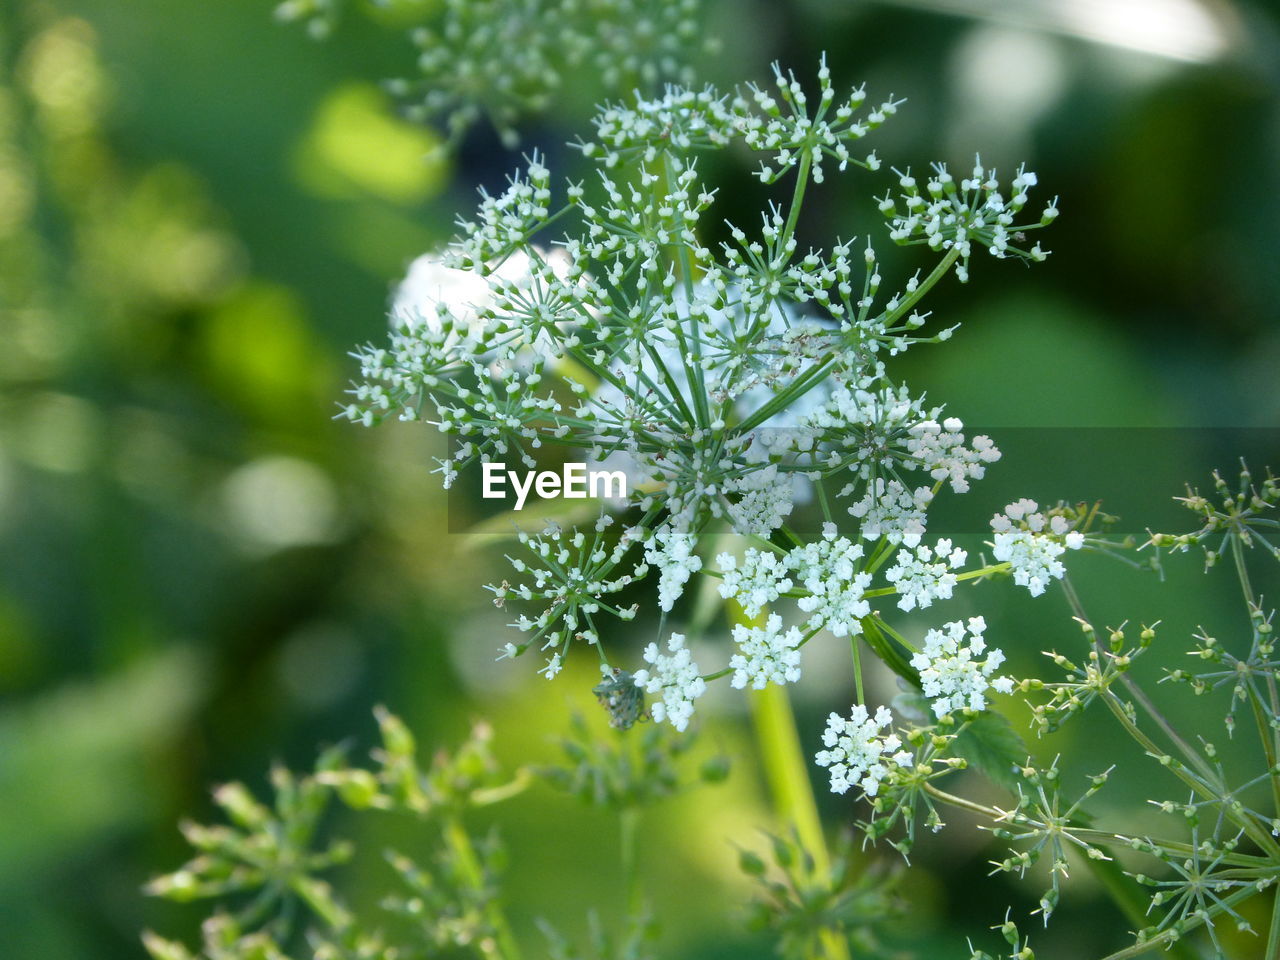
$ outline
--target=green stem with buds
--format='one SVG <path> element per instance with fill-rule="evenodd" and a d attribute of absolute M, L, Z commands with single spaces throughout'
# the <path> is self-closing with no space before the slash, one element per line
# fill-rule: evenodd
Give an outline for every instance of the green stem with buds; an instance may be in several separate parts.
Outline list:
<path fill-rule="evenodd" d="M 776 813 L 780 820 L 794 825 L 798 839 L 812 858 L 818 875 L 830 875 L 830 861 L 814 794 L 789 697 L 785 687 L 771 684 L 760 690 L 753 690 L 750 695 L 754 725 L 761 758 L 769 784 Z M 837 931 L 825 928 L 821 933 L 822 954 L 814 960 L 852 960 L 847 940 Z"/>
<path fill-rule="evenodd" d="M 783 685 L 769 684 L 764 689 L 749 691 L 751 710 L 758 747 L 776 814 L 780 820 L 793 825 L 800 843 L 812 858 L 818 875 L 829 875 L 831 863 L 805 757 L 788 693 Z M 813 960 L 852 960 L 847 940 L 837 930 L 824 929 L 820 935 L 822 953 Z M 726 606 L 732 621 L 746 625 L 752 622 L 735 603 Z"/>
<path fill-rule="evenodd" d="M 1144 905 L 1121 869 L 1113 861 L 1084 857 L 1083 862 L 1107 891 L 1114 904 L 1138 930 L 1147 924 Z M 923 790 L 938 801 L 997 823 L 1009 823 L 1007 812 L 951 794 L 925 782 Z M 1102 846 L 1129 847 L 1131 838 L 1098 830 L 1071 825 L 1070 835 L 1078 840 Z M 1162 939 L 1157 943 L 1184 960 L 1196 960 L 1197 954 L 1187 942 Z M 1173 842 L 1158 842 L 1158 846 L 1191 855 L 1194 849 L 1189 845 Z M 1114 954 L 1106 960 L 1114 960 L 1121 955 L 1134 956 L 1153 948 L 1149 943 L 1125 948 L 1136 952 Z M 1256 870 L 1260 858 L 1238 855 L 1239 862 Z"/>
<path fill-rule="evenodd" d="M 464 879 L 478 890 L 484 887 L 485 881 L 483 868 L 467 831 L 459 819 L 450 816 L 445 822 L 443 830 L 446 842 L 452 849 Z M 520 960 L 521 952 L 504 911 L 497 901 L 491 899 L 484 909 L 484 917 L 494 932 L 494 941 L 488 949 L 480 947 L 491 960 Z"/>

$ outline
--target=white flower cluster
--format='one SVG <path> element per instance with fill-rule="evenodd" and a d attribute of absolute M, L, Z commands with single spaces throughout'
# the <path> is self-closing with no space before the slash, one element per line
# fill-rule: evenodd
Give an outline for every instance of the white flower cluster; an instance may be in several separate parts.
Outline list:
<path fill-rule="evenodd" d="M 387 347 L 369 347 L 353 353 L 360 365 L 360 381 L 349 390 L 352 400 L 342 411 L 342 416 L 369 427 L 393 412 L 403 420 L 417 420 L 429 396 L 456 376 L 473 369 L 467 357 L 474 344 L 472 325 L 468 318 L 455 316 L 449 307 L 442 305 L 432 315 L 433 322 L 415 326 L 403 325 L 392 333 Z"/>
<path fill-rule="evenodd" d="M 838 534 L 835 524 L 828 522 L 824 526 L 822 539 L 792 550 L 788 558 L 797 580 L 809 595 L 798 600 L 798 607 L 812 615 L 806 625 L 811 629 L 822 627 L 838 637 L 861 634 L 861 619 L 870 613 L 870 605 L 862 596 L 871 582 L 871 574 L 858 571 L 858 562 L 863 556 L 863 547 Z"/>
<path fill-rule="evenodd" d="M 873 170 L 881 166 L 874 153 L 855 158 L 850 147 L 894 114 L 901 101 L 888 100 L 861 116 L 857 115 L 867 101 L 864 88 L 857 88 L 838 103 L 824 58 L 818 72 L 819 89 L 817 103 L 811 110 L 806 92 L 795 77 L 774 66 L 776 94 L 752 85 L 730 97 L 720 97 L 710 88 L 700 91 L 671 88 L 660 98 L 639 100 L 628 106 L 610 106 L 597 116 L 595 140 L 578 145 L 587 156 L 599 156 L 611 168 L 623 159 L 638 156 L 651 160 L 670 144 L 683 149 L 725 145 L 738 139 L 752 150 L 768 154 L 757 175 L 765 183 L 774 183 L 803 160 L 810 168 L 813 181 L 822 182 L 824 157 L 835 161 L 842 172 L 850 163 Z"/>
<path fill-rule="evenodd" d="M 740 495 L 736 502 L 729 503 L 726 512 L 734 530 L 744 534 L 767 536 L 782 526 L 794 507 L 795 489 L 789 478 L 780 475 L 776 465 L 771 464 L 764 468 L 727 481 L 724 486 L 725 493 Z"/>
<path fill-rule="evenodd" d="M 408 110 L 415 119 L 441 123 L 450 141 L 457 141 L 478 119 L 488 118 L 509 148 L 520 140 L 515 129 L 525 116 L 546 111 L 559 91 L 588 77 L 606 91 L 622 92 L 672 79 L 689 82 L 693 73 L 689 61 L 717 46 L 699 26 L 702 0 L 524 0 L 442 0 L 420 6 L 428 18 L 410 34 L 417 51 L 418 78 L 390 80 L 387 85 L 394 95 L 417 100 Z M 280 20 L 305 22 L 309 33 L 318 40 L 329 35 L 338 19 L 340 0 L 286 0 L 275 8 Z"/>
<path fill-rule="evenodd" d="M 856 635 L 862 631 L 860 620 L 870 613 L 870 604 L 862 596 L 872 580 L 871 573 L 859 571 L 859 561 L 863 556 L 863 547 L 838 534 L 835 523 L 825 523 L 822 538 L 791 550 L 784 555 L 749 548 L 740 560 L 728 552 L 717 555 L 716 561 L 723 575 L 719 589 L 722 597 L 735 599 L 749 616 L 757 616 L 766 604 L 773 602 L 799 584 L 803 591 L 797 602 L 798 608 L 811 615 L 805 625 L 809 629 L 825 628 L 836 636 Z"/>
<path fill-rule="evenodd" d="M 967 622 L 955 621 L 944 624 L 942 628 L 929 630 L 925 637 L 923 649 L 912 657 L 911 664 L 920 674 L 922 689 L 937 716 L 942 717 L 957 710 L 983 711 L 986 707 L 986 692 L 989 688 L 1005 694 L 1012 692 L 1013 682 L 1009 677 L 991 677 L 1004 661 L 1004 653 L 998 649 L 987 651 L 983 635 L 987 625 L 982 617 L 974 617 Z"/>
<path fill-rule="evenodd" d="M 899 594 L 898 607 L 905 611 L 928 608 L 935 599 L 949 599 L 957 582 L 956 575 L 952 572 L 962 567 L 968 557 L 965 550 L 952 546 L 950 539 L 940 539 L 933 548 L 922 545 L 913 550 L 903 549 L 898 552 L 894 566 L 885 571 L 885 579 L 897 588 Z"/>
<path fill-rule="evenodd" d="M 813 182 L 850 162 L 874 169 L 874 156 L 853 160 L 850 150 L 896 108 L 893 100 L 871 110 L 861 89 L 839 99 L 823 64 L 814 95 L 779 70 L 774 93 L 748 88 L 727 96 L 672 88 L 661 98 L 605 108 L 596 121 L 596 143 L 581 146 L 601 175 L 565 186 L 557 202 L 551 173 L 536 153 L 499 195 L 482 195 L 478 212 L 438 262 L 418 263 L 401 291 L 391 345 L 359 352 L 362 378 L 344 415 L 366 425 L 391 415 L 436 423 L 453 444 L 440 469 L 447 485 L 476 462 L 545 463 L 547 448 L 560 447 L 597 465 L 623 463 L 630 495 L 607 508 L 642 515 L 630 530 L 524 537 L 533 558 L 512 560 L 521 582 L 493 588 L 500 603 L 513 598 L 533 607 L 515 625 L 545 647 L 555 674 L 573 640 L 598 643 L 597 615 L 632 617 L 636 607 L 618 608 L 615 595 L 656 567 L 656 606 L 671 612 L 705 562 L 697 547 L 725 528 L 755 540 L 743 554 L 717 556 L 720 591 L 754 617 L 783 596 L 797 602 L 799 630 L 858 636 L 872 612 L 869 597 L 896 593 L 904 610 L 949 597 L 965 555 L 949 546 L 922 547 L 931 502 L 944 487 L 962 494 L 1000 454 L 986 437 L 965 438 L 963 425 L 889 377 L 885 362 L 917 343 L 946 340 L 949 329 L 925 336 L 919 302 L 978 237 L 1001 253 L 1034 177 L 1020 172 L 1011 200 L 1000 199 L 992 177 L 955 187 L 939 172 L 903 217 L 886 208 L 897 240 L 927 240 L 941 255 L 923 281 L 918 273 L 886 298 L 878 259 L 870 243 L 800 251 L 795 229 L 805 190 L 763 212 L 754 232 L 731 224 L 727 240 L 714 251 L 699 238 L 716 196 L 699 178 L 694 152 L 737 143 L 766 155 L 761 179 L 771 183 L 788 170 Z M 1008 556 L 1015 576 L 1034 588 L 1067 538 L 1013 526 L 996 532 L 998 554 Z M 834 503 L 856 521 L 843 537 L 832 523 L 807 544 L 785 528 L 795 504 L 816 497 L 830 518 Z M 892 556 L 885 587 L 872 591 L 872 575 Z M 773 542 L 781 529 L 794 546 Z"/>
<path fill-rule="evenodd" d="M 795 626 L 783 632 L 781 617 L 771 613 L 763 627 L 735 625 L 731 634 L 740 651 L 731 658 L 729 666 L 733 671 L 731 686 L 740 689 L 750 686 L 754 689 L 763 689 L 770 682 L 781 685 L 798 681 L 801 674 L 800 668 L 802 635 Z"/>
<path fill-rule="evenodd" d="M 860 538 L 873 541 L 885 536 L 892 542 L 915 547 L 926 530 L 928 508 L 938 486 L 948 481 L 954 493 L 967 493 L 970 480 L 984 477 L 986 464 L 999 460 L 1001 454 L 988 437 L 979 436 L 967 443 L 960 419 L 950 418 L 938 423 L 939 408 L 925 410 L 922 397 L 912 397 L 905 386 L 891 386 L 883 378 L 883 366 L 877 363 L 874 373 L 856 383 L 835 388 L 826 400 L 804 417 L 788 437 L 791 448 L 804 453 L 810 464 L 824 475 L 852 474 L 853 479 L 839 490 L 840 497 L 855 497 L 847 512 L 861 521 Z M 933 484 L 910 485 L 907 480 L 908 470 L 927 474 Z"/>
<path fill-rule="evenodd" d="M 694 711 L 694 701 L 706 691 L 706 683 L 685 644 L 685 635 L 673 633 L 668 640 L 669 655 L 662 653 L 657 643 L 649 643 L 642 657 L 653 669 L 641 669 L 634 674 L 634 684 L 648 694 L 660 695 L 662 699 L 652 704 L 651 713 L 655 721 L 669 721 L 679 732 L 686 729 Z"/>
<path fill-rule="evenodd" d="M 900 198 L 886 196 L 879 208 L 891 221 L 890 237 L 901 244 L 923 241 L 935 251 L 954 251 L 962 262 L 957 274 L 963 282 L 967 278 L 968 264 L 974 242 L 997 258 L 1014 255 L 1027 260 L 1042 261 L 1049 255 L 1038 243 L 1028 249 L 1019 245 L 1024 232 L 1049 225 L 1057 216 L 1056 200 L 1047 206 L 1038 220 L 1017 224 L 1016 220 L 1028 203 L 1028 190 L 1039 182 L 1035 174 L 1020 166 L 1010 185 L 1013 193 L 1006 200 L 995 172 L 976 161 L 971 176 L 957 181 L 944 164 L 935 164 L 922 192 L 916 178 L 908 172 L 899 174 Z M 897 209 L 897 198 L 905 202 L 905 213 Z"/>
<path fill-rule="evenodd" d="M 776 601 L 783 594 L 791 590 L 794 584 L 789 575 L 789 557 L 773 552 L 753 549 L 746 550 L 741 560 L 728 552 L 717 555 L 716 562 L 722 574 L 719 592 L 723 598 L 736 600 L 748 617 L 754 618 L 760 614 L 764 607 Z"/>
<path fill-rule="evenodd" d="M 657 532 L 645 545 L 645 561 L 659 570 L 659 606 L 664 611 L 670 611 L 676 600 L 680 597 L 689 578 L 702 567 L 702 558 L 696 553 L 697 537 L 693 534 L 664 529 Z"/>
<path fill-rule="evenodd" d="M 863 497 L 849 507 L 849 513 L 861 521 L 861 538 L 873 541 L 883 537 L 891 543 L 901 543 L 908 547 L 916 547 L 925 532 L 927 520 L 927 510 L 934 496 L 931 488 L 924 486 L 909 488 L 897 479 L 887 480 L 878 477 L 869 484 Z"/>
<path fill-rule="evenodd" d="M 1036 502 L 1025 498 L 1007 506 L 1002 514 L 996 514 L 991 521 L 993 532 L 993 555 L 997 561 L 1010 563 L 1014 582 L 1027 588 L 1033 597 L 1043 594 L 1049 582 L 1064 577 L 1065 567 L 1059 558 L 1068 550 L 1080 549 L 1084 543 L 1083 533 L 1071 530 L 1068 521 L 1060 515 L 1040 513 Z"/>
<path fill-rule="evenodd" d="M 822 743 L 828 748 L 818 752 L 814 761 L 820 766 L 830 768 L 830 790 L 841 795 L 856 785 L 868 796 L 873 797 L 878 793 L 881 783 L 894 768 L 909 765 L 913 759 L 910 751 L 904 749 L 899 737 L 891 732 L 886 735 L 881 732 L 893 722 L 889 709 L 881 705 L 872 716 L 863 704 L 853 705 L 850 717 L 846 719 L 835 713 L 829 716 Z"/>
<path fill-rule="evenodd" d="M 530 577 L 530 583 L 489 585 L 496 606 L 503 608 L 512 597 L 543 608 L 534 618 L 522 613 L 512 625 L 533 636 L 520 645 L 507 645 L 507 656 L 515 657 L 535 642 L 542 641 L 542 648 L 565 650 L 572 639 L 598 645 L 600 639 L 593 618 L 602 611 L 625 621 L 635 618 L 638 606 L 620 608 L 603 598 L 618 593 L 648 572 L 643 564 L 610 579 L 610 575 L 640 533 L 627 529 L 611 548 L 606 542 L 603 534 L 614 522 L 609 516 L 600 517 L 590 538 L 581 530 L 564 531 L 551 522 L 542 535 L 519 534 L 518 539 L 533 558 L 507 557 L 516 572 Z M 560 660 L 555 658 L 548 677 L 559 671 Z"/>
<path fill-rule="evenodd" d="M 906 442 L 906 449 L 936 481 L 948 481 L 955 493 L 968 492 L 970 479 L 982 479 L 985 474 L 985 465 L 999 460 L 1001 455 L 990 438 L 981 435 L 973 438 L 970 445 L 966 445 L 962 421 L 953 417 L 945 420 L 940 424 L 933 419 L 914 424 L 910 428 L 910 436 Z"/>
<path fill-rule="evenodd" d="M 536 151 L 530 157 L 524 175 L 508 176 L 508 187 L 495 197 L 482 187 L 479 192 L 481 198 L 475 221 L 460 221 L 463 236 L 449 249 L 446 261 L 451 266 L 488 273 L 522 245 L 541 227 L 550 215 L 550 172 Z"/>

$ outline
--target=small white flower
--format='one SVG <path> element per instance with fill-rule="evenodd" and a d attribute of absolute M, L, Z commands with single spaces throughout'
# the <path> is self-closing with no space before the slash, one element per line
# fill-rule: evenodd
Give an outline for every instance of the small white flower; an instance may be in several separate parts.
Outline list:
<path fill-rule="evenodd" d="M 662 654 L 657 643 L 649 643 L 643 655 L 645 662 L 651 665 L 652 670 L 644 669 L 637 671 L 634 676 L 635 685 L 650 694 L 661 695 L 662 700 L 652 705 L 651 712 L 655 721 L 668 720 L 679 732 L 686 729 L 694 711 L 694 700 L 705 692 L 706 684 L 685 643 L 685 635 L 672 633 L 667 644 L 670 655 Z"/>
<path fill-rule="evenodd" d="M 667 530 L 659 530 L 645 545 L 645 560 L 659 569 L 659 606 L 664 611 L 670 611 L 678 598 L 682 595 L 685 585 L 693 573 L 701 569 L 703 560 L 696 553 L 697 537 L 693 534 Z"/>
<path fill-rule="evenodd" d="M 963 493 L 969 489 L 969 479 L 983 479 L 986 464 L 998 461 L 1002 455 L 987 436 L 974 436 L 971 446 L 966 446 L 962 421 L 949 417 L 940 424 L 935 420 L 927 420 L 913 426 L 906 445 L 909 452 L 918 459 L 922 469 L 927 470 L 934 480 L 948 480 L 954 492 Z"/>
<path fill-rule="evenodd" d="M 777 467 L 771 465 L 726 482 L 724 489 L 729 493 L 741 493 L 741 498 L 726 511 L 736 533 L 767 536 L 780 527 L 793 509 L 795 488 L 789 477 L 779 477 Z"/>
<path fill-rule="evenodd" d="M 861 634 L 861 619 L 870 613 L 870 604 L 862 596 L 871 582 L 871 574 L 857 571 L 857 563 L 863 555 L 863 548 L 844 537 L 838 537 L 835 523 L 825 523 L 823 539 L 795 549 L 788 555 L 788 561 L 796 573 L 796 577 L 811 595 L 798 600 L 798 607 L 812 615 L 806 624 L 810 629 L 824 627 L 837 637 Z"/>
<path fill-rule="evenodd" d="M 898 607 L 905 611 L 928 608 L 935 599 L 949 599 L 957 582 L 956 575 L 950 571 L 961 568 L 967 559 L 966 551 L 952 545 L 950 539 L 940 539 L 933 548 L 923 545 L 916 548 L 915 552 L 905 549 L 898 551 L 895 565 L 886 571 L 885 577 L 888 582 L 895 585 L 899 593 Z"/>
<path fill-rule="evenodd" d="M 719 588 L 720 595 L 726 599 L 735 599 L 749 618 L 757 617 L 764 607 L 778 599 L 780 595 L 792 589 L 794 585 L 788 574 L 786 559 L 772 552 L 751 548 L 746 551 L 740 561 L 731 554 L 722 552 L 715 560 L 723 575 Z"/>
<path fill-rule="evenodd" d="M 859 786 L 868 797 L 878 793 L 881 782 L 890 774 L 892 768 L 908 765 L 913 757 L 909 751 L 901 749 L 903 741 L 895 734 L 882 735 L 881 731 L 892 723 L 892 713 L 882 705 L 872 717 L 863 704 L 857 704 L 852 707 L 850 718 L 846 719 L 835 713 L 831 713 L 822 739 L 827 748 L 815 754 L 815 763 L 830 769 L 830 787 L 833 792 L 843 794 L 854 786 Z"/>
<path fill-rule="evenodd" d="M 861 520 L 860 535 L 864 540 L 874 541 L 883 536 L 891 542 L 913 547 L 919 544 L 926 527 L 926 511 L 934 495 L 928 487 L 920 487 L 912 491 L 896 480 L 885 481 L 878 478 L 861 500 L 849 507 L 849 513 Z"/>
<path fill-rule="evenodd" d="M 764 627 L 750 627 L 735 624 L 732 635 L 740 650 L 732 657 L 729 665 L 734 671 L 731 683 L 734 688 L 743 689 L 749 684 L 754 689 L 763 689 L 770 682 L 780 685 L 799 680 L 801 674 L 799 645 L 803 639 L 800 632 L 795 626 L 783 633 L 781 618 L 775 614 L 770 614 Z"/>
<path fill-rule="evenodd" d="M 538 672 L 549 680 L 554 679 L 562 669 L 562 659 L 558 652 L 552 655 L 549 659 L 546 666 Z"/>
<path fill-rule="evenodd" d="M 926 635 L 923 649 L 912 657 L 911 663 L 920 673 L 923 692 L 932 702 L 932 707 L 938 718 L 962 709 L 977 711 L 985 710 L 987 703 L 985 693 L 988 687 L 1004 694 L 1012 691 L 1012 681 L 1009 677 L 991 677 L 1006 659 L 1000 649 L 987 650 L 983 636 L 986 626 L 983 617 L 974 617 L 967 622 L 955 621 L 944 624 L 941 629 L 930 629 Z"/>
<path fill-rule="evenodd" d="M 1060 516 L 1049 517 L 1038 511 L 1037 502 L 1025 498 L 1008 505 L 1003 514 L 996 514 L 991 521 L 993 532 L 993 556 L 997 561 L 1010 563 L 1013 578 L 1016 584 L 1027 587 L 1033 597 L 1043 594 L 1049 582 L 1065 576 L 1065 567 L 1059 558 L 1069 549 L 1081 549 L 1085 539 L 1080 532 L 1071 530 L 1066 520 Z"/>

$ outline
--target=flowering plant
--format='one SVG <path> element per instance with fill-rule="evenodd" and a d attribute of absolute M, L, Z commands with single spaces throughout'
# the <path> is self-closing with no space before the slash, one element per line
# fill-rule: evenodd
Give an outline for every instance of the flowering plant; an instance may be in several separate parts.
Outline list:
<path fill-rule="evenodd" d="M 1041 860 L 1049 869 L 1037 912 L 1047 924 L 1075 853 L 1116 888 L 1134 851 L 1163 867 L 1162 879 L 1128 871 L 1152 893 L 1145 912 L 1122 900 L 1139 930 L 1110 960 L 1185 945 L 1202 930 L 1213 956 L 1225 956 L 1216 928 L 1226 919 L 1248 929 L 1243 904 L 1270 891 L 1280 870 L 1279 728 L 1271 618 L 1252 589 L 1245 550 L 1265 541 L 1280 488 L 1270 476 L 1257 488 L 1248 475 L 1216 505 L 1194 494 L 1186 501 L 1205 521 L 1195 534 L 1152 536 L 1153 551 L 1204 546 L 1211 562 L 1230 554 L 1241 582 L 1252 640 L 1247 654 L 1202 635 L 1196 655 L 1215 669 L 1170 675 L 1199 693 L 1222 689 L 1253 712 L 1265 763 L 1243 778 L 1229 773 L 1207 741 L 1196 747 L 1147 698 L 1130 669 L 1155 640 L 1155 628 L 1098 630 L 1068 580 L 1065 560 L 1077 550 L 1119 554 L 1130 545 L 1107 535 L 1098 510 L 1018 499 L 992 516 L 989 558 L 930 534 L 930 509 L 940 496 L 966 494 L 1001 453 L 895 377 L 892 362 L 907 349 L 950 339 L 921 303 L 950 274 L 965 283 L 980 256 L 1036 263 L 1048 255 L 1032 235 L 1058 217 L 1057 200 L 1031 202 L 1038 177 L 1022 166 L 1005 180 L 979 161 L 959 174 L 938 163 L 924 176 L 892 170 L 861 142 L 897 114 L 901 101 L 869 102 L 863 87 L 838 93 L 824 59 L 812 89 L 776 68 L 773 89 L 676 86 L 602 107 L 576 148 L 595 168 L 593 178 L 559 185 L 536 152 L 499 195 L 486 194 L 446 251 L 419 263 L 398 301 L 389 343 L 357 351 L 361 374 L 341 415 L 368 426 L 388 418 L 433 424 L 452 444 L 435 471 L 453 488 L 479 465 L 514 461 L 531 468 L 553 447 L 626 470 L 630 489 L 588 521 L 520 532 L 511 575 L 488 588 L 517 633 L 498 649 L 502 660 L 537 655 L 538 673 L 553 680 L 572 656 L 599 661 L 597 694 L 620 738 L 609 748 L 575 745 L 576 768 L 551 776 L 621 811 L 626 862 L 629 813 L 652 793 L 627 779 L 627 737 L 649 737 L 654 769 L 674 763 L 709 685 L 721 679 L 754 697 L 780 812 L 795 823 L 794 836 L 774 838 L 775 871 L 747 852 L 741 865 L 764 886 L 756 913 L 787 956 L 841 958 L 873 950 L 893 877 L 852 868 L 848 851 L 828 852 L 784 689 L 801 681 L 810 642 L 848 644 L 854 703 L 841 704 L 809 751 L 837 794 L 855 794 L 861 834 L 910 854 L 920 825 L 941 830 L 945 808 L 967 810 L 1012 849 L 994 868 L 1021 876 Z M 510 960 L 521 950 L 500 908 L 498 859 L 470 840 L 460 815 L 469 807 L 515 794 L 533 774 L 497 775 L 482 748 L 421 772 L 403 726 L 383 717 L 384 749 L 369 772 L 330 755 L 300 784 L 280 775 L 275 813 L 235 789 L 219 797 L 239 830 L 188 830 L 203 855 L 154 889 L 180 898 L 262 890 L 240 916 L 209 925 L 208 957 L 283 957 L 290 924 L 258 928 L 276 903 L 300 899 L 322 922 L 310 941 L 316 957 L 399 957 L 398 944 L 358 922 L 313 874 L 345 855 L 341 847 L 310 850 L 318 809 L 334 793 L 352 807 L 440 815 L 444 851 L 433 871 L 392 858 L 416 896 L 390 905 L 409 920 L 429 915 L 420 953 L 456 947 Z M 1113 773 L 1098 772 L 1079 796 L 1065 796 L 1057 761 L 1041 762 L 999 710 L 997 698 L 1028 703 L 1035 732 L 1049 732 L 1096 703 L 1190 794 L 1159 804 L 1185 830 L 1165 839 L 1092 825 L 1085 808 Z M 1004 579 L 1038 597 L 1060 584 L 1086 637 L 1084 657 L 1050 654 L 1066 680 L 1012 676 L 983 616 L 946 620 L 916 636 L 894 626 L 882 603 L 907 613 L 944 605 L 962 583 Z M 921 248 L 929 263 L 899 283 L 885 282 L 874 236 L 801 250 L 796 231 L 807 202 L 831 174 L 858 171 L 890 180 L 877 206 L 892 244 Z M 701 157 L 724 150 L 751 156 L 761 188 L 783 187 L 753 226 L 715 221 L 716 192 L 700 175 Z M 707 670 L 711 617 L 698 616 L 672 631 L 694 592 L 726 602 L 729 646 Z M 599 943 L 600 956 L 643 957 L 652 929 L 635 901 L 628 931 Z M 1004 807 L 953 793 L 947 779 L 973 765 L 1009 794 Z M 903 693 L 891 704 L 868 702 L 865 656 L 896 673 Z M 654 630 L 643 650 L 621 651 L 609 640 L 616 624 L 635 620 Z M 1034 956 L 1014 920 L 999 925 L 1014 960 Z M 811 536 L 791 525 L 799 504 L 812 502 L 824 521 Z M 154 957 L 186 960 L 186 948 L 151 937 Z M 1280 957 L 1280 914 L 1272 914 L 1266 956 Z M 553 934 L 552 955 L 578 956 Z"/>
<path fill-rule="evenodd" d="M 595 647 L 607 675 L 615 670 L 601 641 L 601 617 L 633 618 L 639 610 L 611 599 L 654 571 L 659 609 L 670 612 L 696 572 L 717 578 L 720 592 L 753 618 L 782 598 L 796 601 L 802 625 L 784 630 L 777 617 L 734 635 L 741 647 L 730 670 L 741 687 L 751 675 L 784 683 L 798 678 L 798 650 L 822 629 L 841 637 L 864 635 L 873 597 L 894 595 L 904 611 L 950 596 L 957 581 L 1008 573 L 1036 594 L 1063 569 L 1058 557 L 1085 539 L 1063 516 L 1040 514 L 1029 500 L 1011 506 L 994 522 L 996 564 L 963 571 L 968 554 L 946 540 L 924 545 L 929 504 L 944 486 L 962 494 L 1000 454 L 988 437 L 965 438 L 963 425 L 892 379 L 887 362 L 916 343 L 945 341 L 952 329 L 928 333 L 920 301 L 953 267 L 964 279 L 975 251 L 1034 261 L 1045 253 L 1022 238 L 1055 219 L 1056 204 L 1029 220 L 1023 216 L 1036 175 L 1020 168 L 1007 189 L 980 163 L 959 182 L 940 164 L 922 186 L 909 173 L 896 174 L 899 194 L 880 201 L 893 242 L 928 247 L 937 263 L 887 296 L 871 240 L 855 259 L 853 241 L 801 253 L 794 233 L 807 190 L 823 181 L 825 167 L 881 169 L 877 154 L 853 151 L 899 108 L 892 98 L 868 110 L 862 88 L 838 98 L 823 63 L 814 105 L 796 78 L 776 72 L 777 94 L 753 87 L 729 95 L 671 87 L 662 98 L 606 107 L 596 118 L 596 137 L 577 146 L 600 166 L 599 184 L 567 184 L 564 204 L 553 206 L 550 173 L 536 156 L 500 197 L 487 196 L 437 268 L 439 290 L 459 271 L 488 278 L 473 302 L 419 302 L 400 312 L 390 345 L 360 352 L 362 375 L 345 416 L 369 425 L 389 415 L 432 422 L 455 440 L 454 454 L 438 466 L 447 487 L 474 461 L 518 460 L 531 467 L 540 448 L 563 445 L 602 463 L 624 457 L 633 480 L 631 496 L 587 530 L 553 528 L 519 537 L 525 550 L 511 561 L 522 582 L 491 586 L 498 604 L 519 609 L 516 625 L 527 637 L 504 648 L 514 658 L 537 646 L 550 654 L 543 673 L 554 677 L 576 643 Z M 795 173 L 789 202 L 771 204 L 754 235 L 733 224 L 716 250 L 702 235 L 715 194 L 697 178 L 697 154 L 735 145 L 762 155 L 758 177 L 766 185 Z M 668 703 L 659 711 L 681 726 L 706 682 L 679 639 L 671 638 L 671 657 L 650 646 L 641 683 Z M 785 525 L 797 498 L 816 497 L 827 520 L 821 537 L 806 543 Z M 746 539 L 745 551 L 708 551 L 726 532 Z M 853 518 L 853 538 L 838 533 L 837 513 Z"/>

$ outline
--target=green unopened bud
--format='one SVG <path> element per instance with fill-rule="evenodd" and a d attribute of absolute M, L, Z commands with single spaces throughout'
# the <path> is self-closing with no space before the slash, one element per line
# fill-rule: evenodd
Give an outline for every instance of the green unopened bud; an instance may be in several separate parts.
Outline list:
<path fill-rule="evenodd" d="M 746 875 L 757 877 L 763 875 L 765 871 L 765 865 L 762 859 L 753 852 L 744 850 L 740 853 L 739 860 L 739 867 Z"/>
<path fill-rule="evenodd" d="M 704 783 L 719 783 L 726 780 L 730 771 L 730 761 L 726 755 L 718 755 L 709 759 L 702 764 L 699 775 Z"/>
<path fill-rule="evenodd" d="M 379 804 L 382 799 L 379 781 L 369 771 L 361 769 L 351 769 L 327 775 L 325 782 L 336 787 L 340 798 L 348 806 L 355 810 L 363 810 Z"/>
<path fill-rule="evenodd" d="M 999 927 L 1001 934 L 1009 945 L 1015 947 L 1018 945 L 1020 938 L 1018 929 L 1015 923 L 1009 920 L 1005 920 Z"/>
<path fill-rule="evenodd" d="M 415 739 L 404 723 L 384 707 L 375 708 L 375 715 L 381 729 L 384 745 L 388 753 L 394 757 L 412 757 L 416 748 Z"/>
<path fill-rule="evenodd" d="M 243 784 L 232 782 L 217 788 L 213 794 L 215 802 L 224 809 L 230 818 L 246 830 L 255 831 L 264 828 L 271 818 L 270 811 L 253 797 L 250 791 Z"/>

